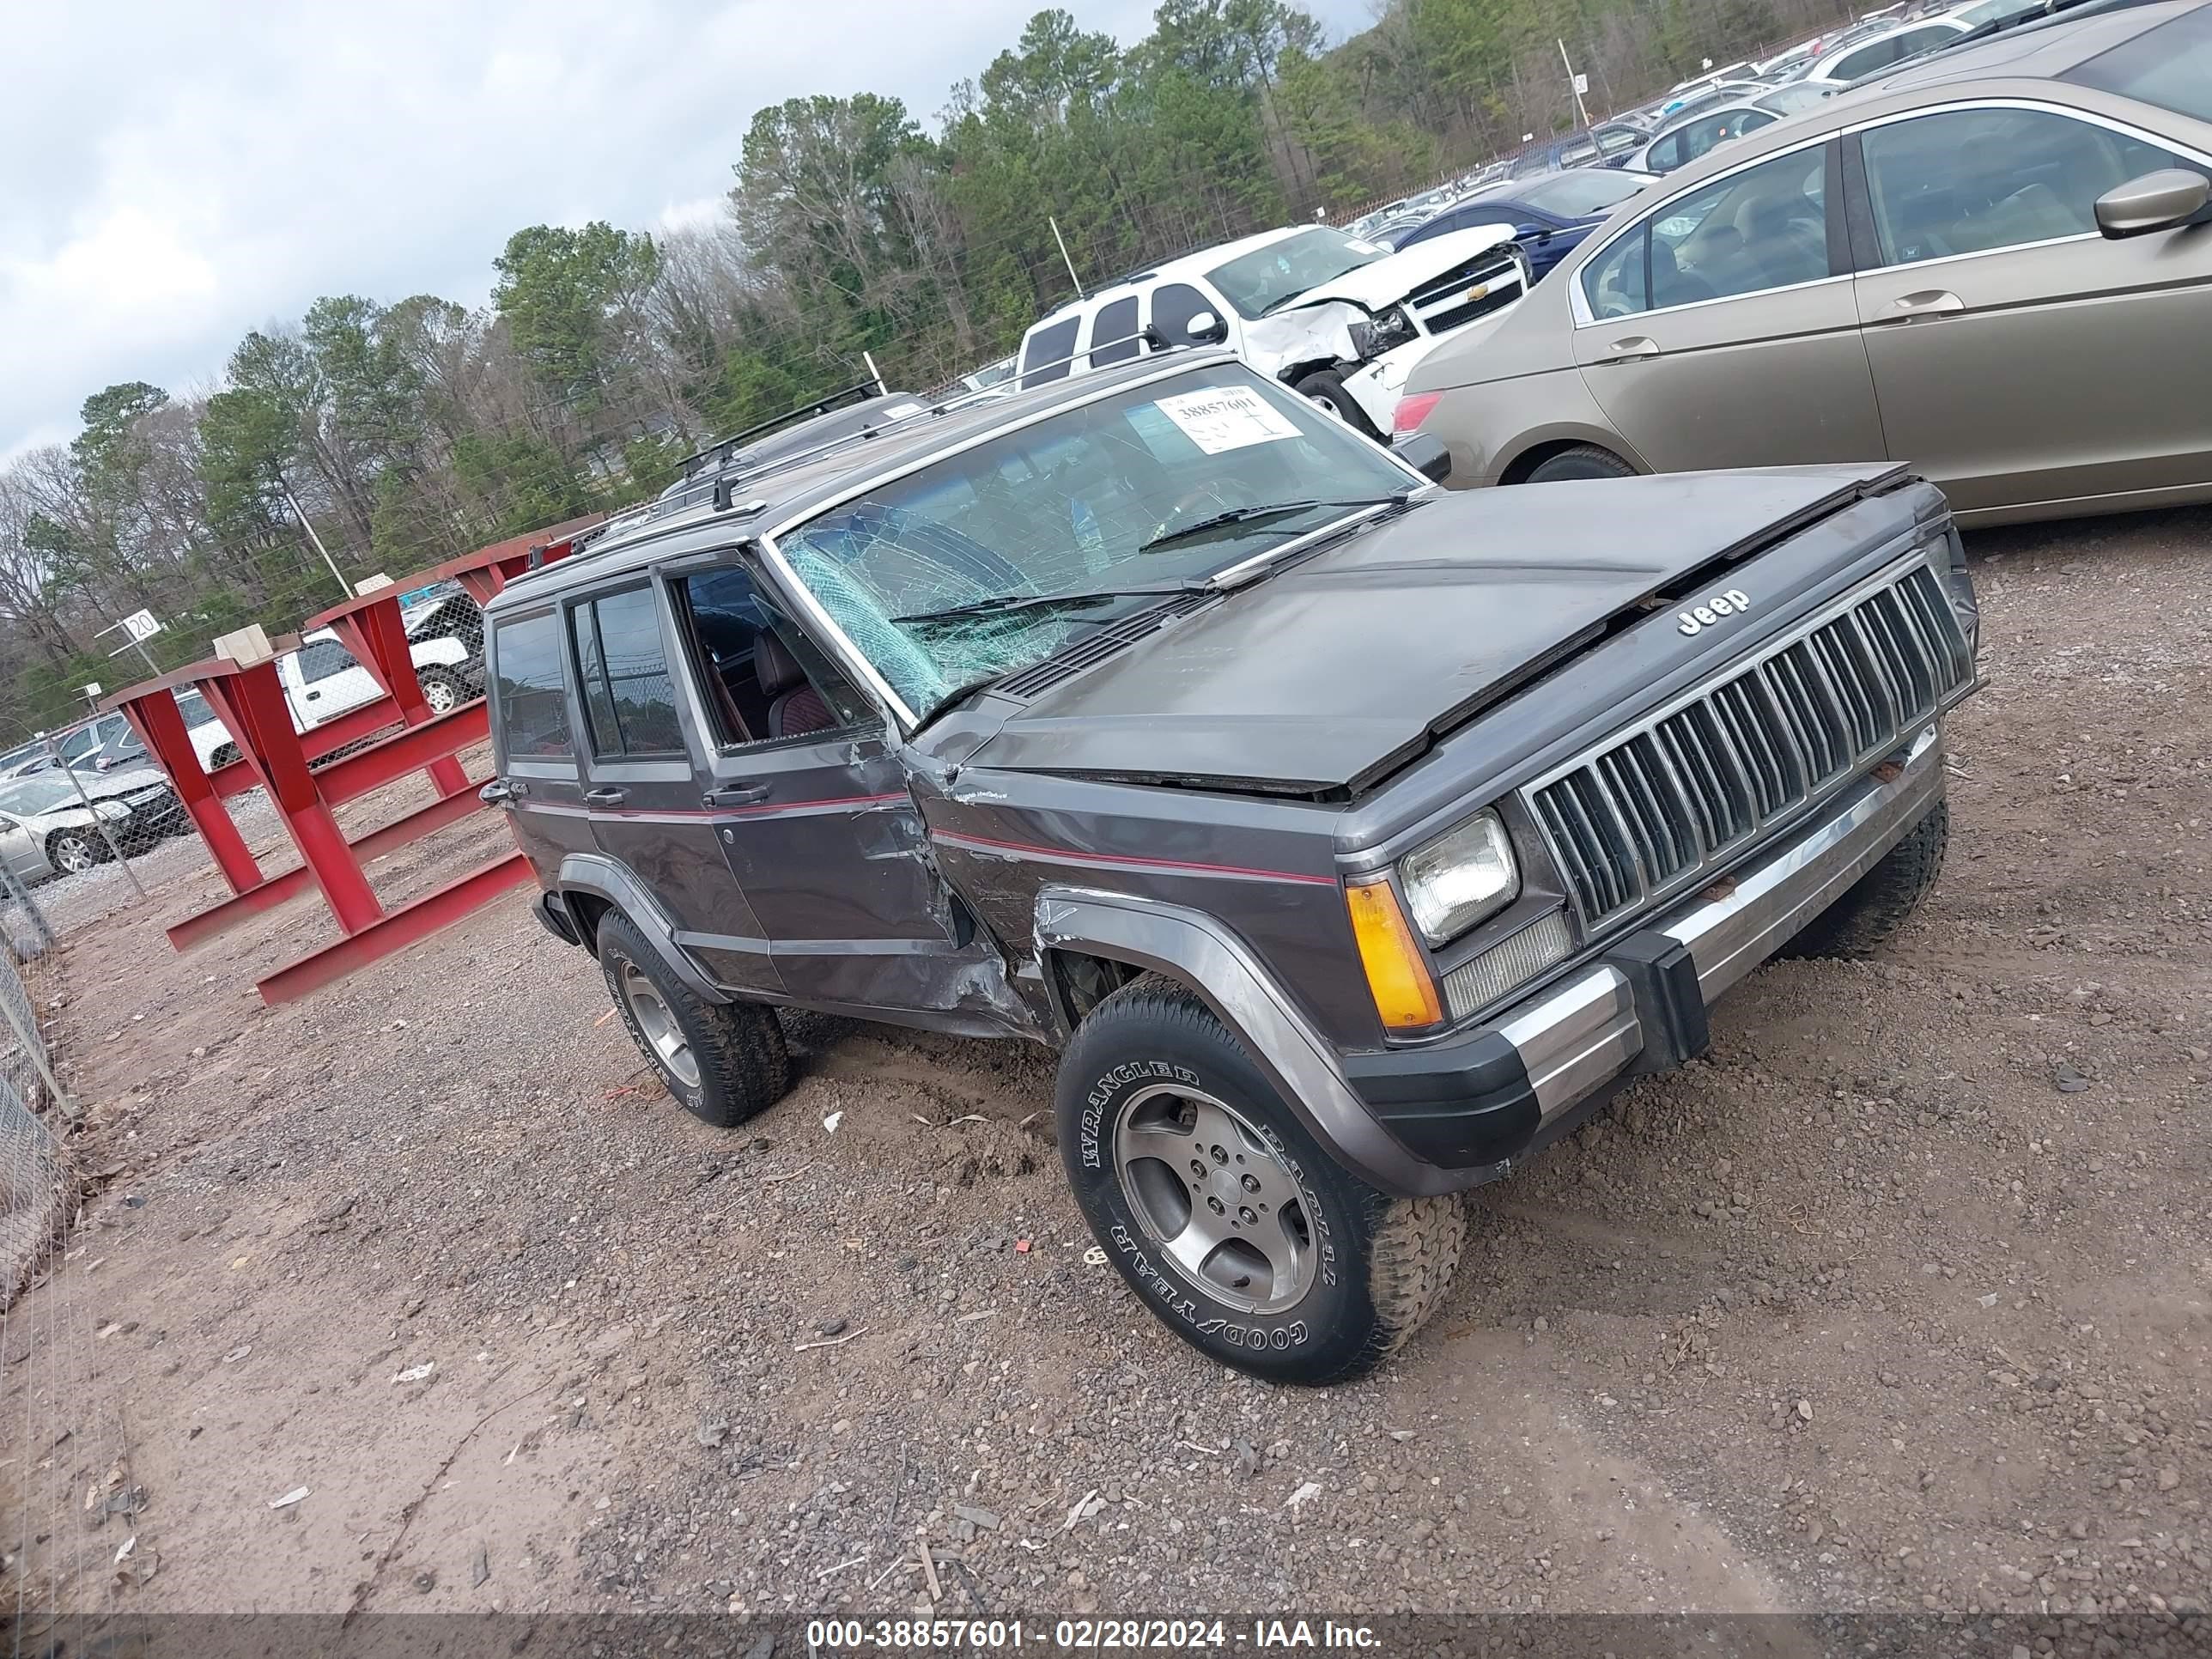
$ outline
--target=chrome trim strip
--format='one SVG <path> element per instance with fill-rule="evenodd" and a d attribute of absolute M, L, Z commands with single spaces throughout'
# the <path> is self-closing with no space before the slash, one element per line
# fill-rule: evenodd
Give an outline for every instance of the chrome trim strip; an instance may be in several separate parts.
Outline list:
<path fill-rule="evenodd" d="M 1496 1028 L 1519 1051 L 1543 1118 L 1549 1119 L 1616 1075 L 1640 1054 L 1644 1044 L 1628 980 L 1619 970 L 1601 964 Z"/>
<path fill-rule="evenodd" d="M 1709 1004 L 1751 972 L 1882 858 L 1940 793 L 1942 750 L 1938 727 L 1931 721 L 1913 738 L 1898 776 L 1872 785 L 1835 815 L 1773 859 L 1740 877 L 1727 895 L 1702 902 L 1661 930 L 1688 948 L 1697 966 L 1701 994 Z"/>

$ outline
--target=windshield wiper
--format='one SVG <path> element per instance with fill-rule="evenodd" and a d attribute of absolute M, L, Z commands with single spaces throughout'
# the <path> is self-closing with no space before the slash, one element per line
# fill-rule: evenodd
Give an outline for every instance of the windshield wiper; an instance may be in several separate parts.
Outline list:
<path fill-rule="evenodd" d="M 1139 545 L 1139 552 L 1147 552 L 1199 536 L 1213 529 L 1261 519 L 1317 508 L 1347 508 L 1403 504 L 1410 490 L 1377 496 L 1340 499 L 1315 498 L 1249 505 L 1230 508 L 1158 535 Z"/>
<path fill-rule="evenodd" d="M 996 595 L 934 611 L 900 616 L 889 619 L 897 624 L 932 623 L 969 617 L 1002 615 L 1035 609 L 1077 608 L 1099 605 L 1124 597 L 1170 596 L 1179 593 L 1205 591 L 1206 584 L 1196 580 L 1178 582 L 1136 586 L 1041 595 L 1012 593 Z"/>

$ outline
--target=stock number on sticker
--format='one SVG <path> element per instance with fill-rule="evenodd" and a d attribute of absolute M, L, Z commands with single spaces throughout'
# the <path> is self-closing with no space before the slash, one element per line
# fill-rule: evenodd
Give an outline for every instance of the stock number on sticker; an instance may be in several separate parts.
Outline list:
<path fill-rule="evenodd" d="M 1219 1648 L 1228 1641 L 1223 1620 L 1099 1618 L 1057 1620 L 1053 1632 L 1055 1645 L 1064 1649 L 1106 1650 L 1149 1649 L 1157 1650 Z"/>
<path fill-rule="evenodd" d="M 1026 1631 L 1021 1620 L 902 1619 L 899 1620 L 822 1620 L 810 1621 L 805 1629 L 809 1651 L 920 1650 L 965 1650 L 1022 1647 L 1025 1635 L 1032 1641 L 1042 1639 L 1042 1631 L 1032 1623 Z"/>

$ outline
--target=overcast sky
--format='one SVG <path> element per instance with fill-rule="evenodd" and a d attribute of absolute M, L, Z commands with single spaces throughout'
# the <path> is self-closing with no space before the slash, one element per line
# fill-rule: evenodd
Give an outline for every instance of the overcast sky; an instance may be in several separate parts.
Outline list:
<path fill-rule="evenodd" d="M 872 90 L 899 96 L 926 122 L 944 106 L 949 88 L 1013 41 L 1040 0 L 390 0 L 273 5 L 173 0 L 108 0 L 100 4 L 9 7 L 8 95 L 0 100 L 0 459 L 75 434 L 82 398 L 114 381 L 143 378 L 175 391 L 211 384 L 244 331 L 297 318 L 317 295 L 349 291 L 386 301 L 424 291 L 475 304 L 489 295 L 491 261 L 513 230 L 537 222 L 653 228 L 706 212 L 726 191 L 752 112 L 793 95 Z M 1152 0 L 1066 0 L 1081 24 L 1133 42 L 1148 31 Z M 1368 23 L 1368 0 L 1309 0 L 1338 37 Z"/>

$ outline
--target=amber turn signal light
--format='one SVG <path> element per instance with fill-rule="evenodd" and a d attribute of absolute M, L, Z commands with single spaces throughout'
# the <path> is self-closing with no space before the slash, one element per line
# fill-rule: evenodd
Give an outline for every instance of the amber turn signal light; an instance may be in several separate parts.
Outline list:
<path fill-rule="evenodd" d="M 1373 998 L 1385 1029 L 1397 1032 L 1423 1029 L 1440 1024 L 1443 1017 L 1435 986 L 1391 884 L 1385 878 L 1347 884 L 1345 890 L 1352 930 Z"/>

